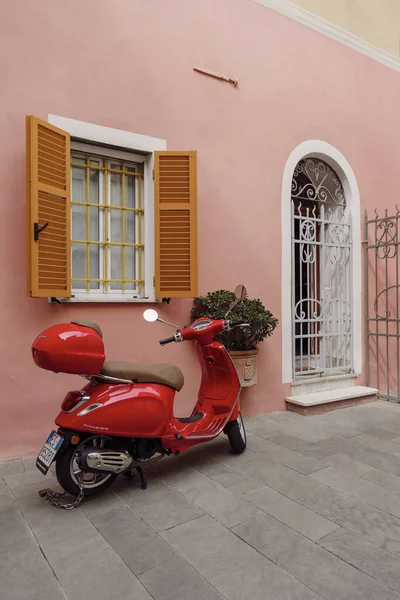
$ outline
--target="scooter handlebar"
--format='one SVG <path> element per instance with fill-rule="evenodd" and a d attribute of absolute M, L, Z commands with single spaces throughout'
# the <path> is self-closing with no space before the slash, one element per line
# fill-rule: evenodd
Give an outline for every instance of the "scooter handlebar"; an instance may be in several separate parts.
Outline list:
<path fill-rule="evenodd" d="M 231 328 L 243 325 L 247 325 L 246 321 L 244 320 L 239 320 L 235 321 L 229 321 L 229 327 Z"/>
<path fill-rule="evenodd" d="M 172 336 L 171 337 L 160 340 L 159 342 L 161 346 L 174 342 L 175 342 L 175 338 L 176 337 Z"/>
<path fill-rule="evenodd" d="M 171 337 L 160 340 L 159 343 L 162 346 L 169 344 L 173 342 L 181 342 L 185 339 L 189 340 L 194 338 L 188 334 L 189 329 L 183 337 L 181 331 L 178 331 Z M 233 327 L 242 326 L 248 326 L 248 323 L 244 320 L 238 320 L 236 321 L 232 321 L 216 322 L 218 323 L 223 324 L 223 329 L 228 330 L 232 329 Z M 219 333 L 217 330 L 215 334 Z"/>

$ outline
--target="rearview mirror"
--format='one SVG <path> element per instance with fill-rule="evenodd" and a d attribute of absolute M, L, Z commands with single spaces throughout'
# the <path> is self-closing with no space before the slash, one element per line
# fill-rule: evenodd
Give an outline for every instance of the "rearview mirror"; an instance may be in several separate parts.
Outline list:
<path fill-rule="evenodd" d="M 242 284 L 239 284 L 235 289 L 235 295 L 237 300 L 243 300 L 247 298 L 248 298 L 248 292 L 246 286 Z"/>
<path fill-rule="evenodd" d="M 160 318 L 157 311 L 153 309 L 148 309 L 144 311 L 143 315 L 144 319 L 148 322 L 154 322 L 158 321 L 165 324 L 170 326 L 178 330 L 180 328 L 179 327 L 165 320 Z"/>
<path fill-rule="evenodd" d="M 225 315 L 225 320 L 229 314 L 233 309 L 239 302 L 248 298 L 248 292 L 246 286 L 242 284 L 239 284 L 235 289 L 235 299 L 230 306 L 226 314 Z"/>
<path fill-rule="evenodd" d="M 144 311 L 143 315 L 144 319 L 148 322 L 153 322 L 157 321 L 158 317 L 158 314 L 156 310 L 152 309 L 148 309 Z"/>

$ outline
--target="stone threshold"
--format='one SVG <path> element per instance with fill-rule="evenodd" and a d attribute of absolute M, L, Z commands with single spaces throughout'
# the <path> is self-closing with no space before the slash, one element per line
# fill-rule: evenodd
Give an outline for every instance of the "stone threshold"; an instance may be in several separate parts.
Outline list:
<path fill-rule="evenodd" d="M 376 400 L 377 389 L 363 386 L 351 386 L 351 387 L 329 390 L 322 390 L 317 392 L 306 394 L 290 396 L 285 398 L 286 406 L 287 410 L 294 411 L 304 415 L 325 412 L 353 405 Z"/>
<path fill-rule="evenodd" d="M 291 387 L 292 385 L 291 396 L 306 395 L 322 391 L 329 391 L 335 389 L 342 389 L 354 386 L 356 385 L 357 374 L 352 374 L 334 373 L 334 374 L 315 377 L 311 376 L 306 376 L 299 378 L 292 382 Z"/>

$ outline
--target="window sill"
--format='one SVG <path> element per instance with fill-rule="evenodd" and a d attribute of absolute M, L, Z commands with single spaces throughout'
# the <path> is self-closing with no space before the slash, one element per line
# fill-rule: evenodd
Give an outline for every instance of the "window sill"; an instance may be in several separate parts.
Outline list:
<path fill-rule="evenodd" d="M 163 300 L 152 297 L 153 298 L 135 298 L 127 296 L 121 295 L 93 295 L 89 296 L 83 295 L 75 295 L 74 297 L 68 298 L 60 298 L 59 301 L 64 304 L 73 303 L 100 303 L 104 304 L 129 303 L 147 304 L 154 303 L 159 303 Z M 49 302 L 53 302 L 52 301 L 49 297 Z"/>

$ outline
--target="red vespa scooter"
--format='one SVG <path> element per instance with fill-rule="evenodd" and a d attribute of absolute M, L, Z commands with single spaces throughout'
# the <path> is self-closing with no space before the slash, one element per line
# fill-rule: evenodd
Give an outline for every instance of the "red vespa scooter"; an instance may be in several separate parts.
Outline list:
<path fill-rule="evenodd" d="M 83 390 L 68 393 L 61 405 L 61 411 L 55 420 L 58 430 L 52 432 L 38 455 L 36 465 L 45 475 L 52 463 L 56 461 L 56 476 L 64 491 L 80 498 L 97 494 L 109 486 L 119 474 L 133 474 L 134 469 L 138 470 L 143 490 L 147 487 L 142 467 L 167 455 L 176 455 L 199 443 L 210 441 L 224 431 L 234 452 L 241 453 L 246 449 L 246 434 L 240 411 L 239 395 L 241 387 L 237 371 L 226 349 L 215 337 L 226 330 L 246 324 L 242 321 L 231 322 L 226 318 L 235 304 L 247 296 L 247 289 L 241 285 L 235 289 L 236 299 L 223 320 L 199 319 L 186 328 L 179 330 L 171 337 L 160 341 L 161 345 L 194 340 L 202 370 L 202 377 L 197 402 L 191 415 L 186 418 L 175 417 L 173 411 L 175 393 L 183 388 L 184 380 L 182 372 L 176 367 L 168 364 L 148 365 L 105 361 L 102 333 L 99 325 L 86 321 L 52 326 L 38 336 L 32 346 L 33 359 L 39 367 L 57 372 L 79 374 L 90 381 Z M 158 318 L 157 311 L 145 310 L 144 317 L 149 322 L 158 321 L 175 326 Z"/>

